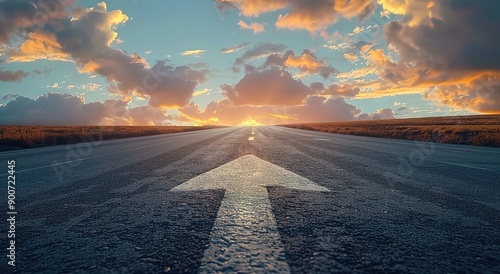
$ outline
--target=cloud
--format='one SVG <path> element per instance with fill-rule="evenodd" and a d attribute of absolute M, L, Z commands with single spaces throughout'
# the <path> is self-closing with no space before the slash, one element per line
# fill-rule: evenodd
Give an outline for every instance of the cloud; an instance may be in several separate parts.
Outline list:
<path fill-rule="evenodd" d="M 249 1 L 245 0 L 218 0 L 215 2 L 222 4 L 220 7 L 224 9 L 233 8 L 235 7 L 239 9 L 242 15 L 248 17 L 256 17 L 261 14 L 281 9 L 285 8 L 289 4 L 289 0 L 276 0 L 272 1 L 266 0 L 253 0 Z"/>
<path fill-rule="evenodd" d="M 28 1 L 2 1 L 0 4 L 0 43 L 7 43 L 11 39 L 12 35 L 19 31 L 22 27 L 26 27 L 30 25 L 30 19 L 33 18 L 36 12 L 36 6 Z"/>
<path fill-rule="evenodd" d="M 356 0 L 346 1 L 342 0 L 338 1 L 332 0 L 318 0 L 316 1 L 290 1 L 292 6 L 291 11 L 284 15 L 280 15 L 276 23 L 277 28 L 304 29 L 313 32 L 324 29 L 337 22 L 340 17 L 351 18 L 364 14 L 366 8 L 372 4 L 372 0 Z"/>
<path fill-rule="evenodd" d="M 441 11 L 435 15 L 440 17 L 432 17 L 424 23 L 415 26 L 396 21 L 391 22 L 384 28 L 388 43 L 398 51 L 400 59 L 404 62 L 413 62 L 417 65 L 422 65 L 437 70 L 500 70 L 500 56 L 497 51 L 500 46 L 500 37 L 496 34 L 498 30 L 496 26 L 500 25 L 500 18 L 496 11 L 500 9 L 500 2 L 494 1 L 474 1 L 468 2 L 452 0 L 439 2 L 436 7 Z"/>
<path fill-rule="evenodd" d="M 349 36 L 353 36 L 363 32 L 365 31 L 365 29 L 362 25 L 361 27 L 357 26 L 353 29 L 352 33 L 348 33 Z"/>
<path fill-rule="evenodd" d="M 396 110 L 396 111 L 398 115 L 402 115 L 407 114 L 411 111 L 410 110 L 408 107 L 404 106 L 400 107 Z"/>
<path fill-rule="evenodd" d="M 251 43 L 247 42 L 240 44 L 233 47 L 225 48 L 220 49 L 220 52 L 224 54 L 227 54 L 236 52 L 245 48 L 251 45 Z"/>
<path fill-rule="evenodd" d="M 298 68 L 301 72 L 300 76 L 305 75 L 315 74 L 319 74 L 325 79 L 332 75 L 336 74 L 338 71 L 332 67 L 328 66 L 325 61 L 319 61 L 312 51 L 308 50 L 304 50 L 301 56 L 289 55 L 286 59 L 284 63 L 285 67 Z"/>
<path fill-rule="evenodd" d="M 294 52 L 290 50 L 284 53 L 283 55 L 279 54 L 273 54 L 268 56 L 265 63 L 263 64 L 262 68 L 266 68 L 274 66 L 282 68 L 295 68 L 299 69 L 300 73 L 296 77 L 301 77 L 314 74 L 319 74 L 325 79 L 332 75 L 339 73 L 334 67 L 328 66 L 326 62 L 322 60 L 318 60 L 315 54 L 311 51 L 306 49 L 300 56 L 296 56 Z"/>
<path fill-rule="evenodd" d="M 206 50 L 197 49 L 195 50 L 188 50 L 184 51 L 181 53 L 179 53 L 183 56 L 186 56 L 193 55 L 197 57 L 198 56 L 201 54 L 206 52 Z"/>
<path fill-rule="evenodd" d="M 314 83 L 312 86 L 314 87 L 318 94 L 322 95 L 339 96 L 350 97 L 354 97 L 358 95 L 360 91 L 360 88 L 356 86 L 349 83 L 343 84 L 332 84 L 325 88 L 322 83 Z"/>
<path fill-rule="evenodd" d="M 390 108 L 380 108 L 382 109 L 378 109 L 375 113 L 367 114 L 362 114 L 358 116 L 358 119 L 361 120 L 374 120 L 391 119 L 395 119 L 395 115 L 394 111 Z"/>
<path fill-rule="evenodd" d="M 356 26 L 351 33 L 348 33 L 348 36 L 354 36 L 363 33 L 365 33 L 377 28 L 378 26 L 376 23 L 375 25 L 361 26 Z"/>
<path fill-rule="evenodd" d="M 4 101 L 8 101 L 16 98 L 20 96 L 19 94 L 15 94 L 9 93 L 7 94 L 3 96 L 2 96 L 1 100 Z"/>
<path fill-rule="evenodd" d="M 453 107 L 457 109 L 465 109 L 485 113 L 496 114 L 500 113 L 500 75 L 495 75 L 493 76 L 487 76 L 476 79 L 468 83 L 452 85 L 442 85 L 424 92 L 424 98 L 431 100 L 436 101 L 441 105 Z"/>
<path fill-rule="evenodd" d="M 265 43 L 260 43 L 262 44 L 255 45 L 252 49 L 248 50 L 240 57 L 236 59 L 235 64 L 237 65 L 241 65 L 255 59 L 262 58 L 266 57 L 272 54 L 279 53 L 285 51 L 287 47 L 285 45 L 281 44 Z"/>
<path fill-rule="evenodd" d="M 500 38 L 497 34 L 498 30 L 496 26 L 500 25 L 500 18 L 496 11 L 500 9 L 500 2 L 494 1 L 467 1 L 450 0 L 446 1 L 438 1 L 432 5 L 425 6 L 425 11 L 409 11 L 410 18 L 400 21 L 393 21 L 385 26 L 385 35 L 390 46 L 397 51 L 399 59 L 398 68 L 385 75 L 397 80 L 407 77 L 401 73 L 404 64 L 412 64 L 413 82 L 408 86 L 425 88 L 425 98 L 437 101 L 441 104 L 456 108 L 487 113 L 500 113 L 500 89 L 499 85 L 500 73 L 500 56 L 497 51 L 500 46 Z M 416 1 L 406 1 L 406 7 L 400 0 L 397 6 L 391 6 L 388 10 L 397 14 L 415 4 Z M 419 12 L 426 15 L 418 15 Z"/>
<path fill-rule="evenodd" d="M 235 86 L 225 85 L 221 87 L 231 102 L 236 105 L 291 105 L 300 104 L 312 91 L 303 83 L 299 80 L 294 79 L 289 72 L 278 68 L 271 68 L 271 69 L 248 74 L 245 75 Z"/>
<path fill-rule="evenodd" d="M 1 70 L 0 68 L 0 81 L 9 82 L 20 82 L 30 74 L 21 70 L 14 71 L 6 70 Z"/>
<path fill-rule="evenodd" d="M 45 74 L 47 77 L 52 71 L 53 70 L 46 67 L 45 68 L 40 70 L 41 69 L 36 69 L 32 72 L 36 75 L 40 75 Z"/>
<path fill-rule="evenodd" d="M 200 83 L 205 82 L 208 71 L 204 69 L 198 70 L 193 69 L 189 66 L 179 66 L 175 67 L 167 65 L 162 61 L 160 61 L 149 70 L 142 69 L 138 71 L 140 78 L 134 80 L 134 70 L 125 71 L 125 75 L 121 75 L 119 70 L 112 70 L 105 72 L 100 72 L 101 75 L 106 75 L 108 81 L 118 80 L 120 93 L 127 96 L 134 92 L 151 97 L 148 104 L 153 107 L 166 107 L 173 108 L 186 105 L 196 90 L 196 86 Z M 122 77 L 131 77 L 130 81 Z M 137 88 L 136 84 L 142 85 Z M 123 91 L 129 91 L 124 94 Z"/>
<path fill-rule="evenodd" d="M 357 116 L 361 111 L 354 106 L 346 102 L 344 98 L 340 97 L 330 98 L 328 99 L 321 96 L 313 96 L 308 98 L 303 106 L 297 106 L 289 110 L 289 113 L 297 117 L 297 122 L 323 122 L 346 121 L 355 120 Z"/>
<path fill-rule="evenodd" d="M 217 0 L 217 2 L 226 4 L 225 7 L 232 6 L 239 9 L 241 15 L 248 17 L 256 17 L 265 13 L 284 9 L 288 9 L 286 13 L 279 16 L 275 24 L 278 28 L 299 29 L 304 29 L 312 32 L 316 32 L 325 29 L 336 22 L 340 18 L 345 18 L 349 19 L 358 16 L 362 20 L 371 15 L 375 7 L 372 0 L 318 0 L 312 1 L 298 0 L 277 0 L 273 1 L 259 0 L 247 1 L 249 0 Z"/>
<path fill-rule="evenodd" d="M 347 52 L 342 55 L 344 59 L 351 62 L 355 62 L 355 61 L 359 60 L 359 57 L 355 54 L 351 52 Z"/>
<path fill-rule="evenodd" d="M 409 11 L 405 10 L 419 2 L 422 7 L 422 2 L 410 0 L 408 1 L 378 1 L 387 4 L 392 13 L 402 14 L 404 10 L 408 14 L 400 21 L 393 21 L 387 24 L 384 29 L 390 51 L 394 50 L 398 57 L 394 58 L 382 49 L 373 47 L 370 43 L 359 42 L 351 46 L 344 54 L 344 58 L 354 60 L 358 57 L 366 61 L 364 67 L 337 74 L 337 78 L 360 89 L 357 98 L 375 98 L 405 94 L 422 94 L 425 99 L 435 101 L 439 104 L 455 108 L 484 113 L 500 113 L 500 56 L 497 50 L 500 46 L 500 39 L 496 33 L 495 26 L 500 24 L 500 18 L 492 12 L 500 7 L 496 2 L 468 2 L 453 0 L 437 2 L 433 5 L 423 5 L 425 9 Z"/>
<path fill-rule="evenodd" d="M 141 125 L 156 126 L 165 125 L 167 120 L 168 122 L 174 118 L 166 114 L 165 115 L 165 111 L 159 108 L 153 108 L 149 106 L 142 106 L 129 109 L 127 114 L 128 118 L 131 122 L 132 125 Z"/>
<path fill-rule="evenodd" d="M 40 96 L 35 100 L 21 96 L 9 102 L 4 106 L 0 107 L 0 124 L 7 125 L 84 125 L 97 124 L 102 118 L 106 116 L 106 110 L 105 106 L 99 103 L 91 103 L 85 104 L 82 98 L 67 94 L 48 93 L 50 94 Z"/>
<path fill-rule="evenodd" d="M 212 90 L 210 88 L 206 88 L 204 89 L 195 91 L 193 94 L 193 97 L 201 96 L 201 95 L 210 93 Z"/>
<path fill-rule="evenodd" d="M 252 121 L 257 124 L 270 125 L 276 124 L 299 123 L 324 122 L 347 121 L 362 119 L 377 119 L 391 117 L 388 110 L 380 110 L 375 113 L 366 114 L 362 114 L 360 109 L 348 103 L 341 97 L 328 98 L 321 96 L 308 96 L 301 105 L 287 106 L 269 106 L 235 105 L 227 98 L 209 103 L 205 110 L 201 110 L 198 104 L 194 103 L 179 109 L 180 116 L 176 118 L 180 121 L 187 122 L 193 122 L 199 125 L 208 124 L 239 125 L 247 121 Z"/>
<path fill-rule="evenodd" d="M 441 2 L 439 1 L 415 0 L 377 0 L 378 4 L 382 6 L 383 11 L 382 14 L 385 15 L 392 13 L 398 15 L 403 15 L 405 22 L 411 25 L 415 25 L 421 23 L 424 19 L 428 18 L 432 13 L 435 2 Z"/>
<path fill-rule="evenodd" d="M 68 53 L 64 52 L 61 46 L 58 42 L 55 34 L 47 32 L 41 30 L 38 33 L 32 32 L 28 34 L 28 38 L 25 42 L 20 45 L 19 49 L 8 52 L 8 62 L 32 62 L 37 60 L 66 61 L 70 61 L 70 57 Z"/>
<path fill-rule="evenodd" d="M 57 1 L 47 0 L 18 0 L 14 1 L 0 1 L 0 44 L 8 43 L 14 35 L 23 35 L 30 32 L 30 28 L 44 24 L 54 19 L 66 18 L 74 11 L 74 0 L 61 0 Z"/>
<path fill-rule="evenodd" d="M 108 11 L 105 3 L 100 3 L 96 7 L 88 9 L 80 9 L 71 20 L 67 17 L 61 18 L 51 18 L 43 27 L 34 28 L 28 37 L 28 39 L 15 53 L 20 53 L 10 58 L 24 58 L 31 61 L 41 59 L 61 59 L 73 61 L 81 73 L 91 73 L 101 75 L 109 82 L 113 84 L 109 89 L 112 93 L 122 95 L 125 99 L 135 95 L 150 98 L 149 105 L 153 107 L 176 107 L 188 104 L 199 83 L 204 82 L 209 71 L 203 68 L 197 69 L 195 65 L 191 66 L 169 66 L 163 61 L 159 61 L 152 66 L 137 54 L 128 54 L 124 51 L 111 48 L 110 46 L 117 37 L 116 27 L 129 19 L 121 10 Z M 42 50 L 48 45 L 47 50 Z"/>
<path fill-rule="evenodd" d="M 53 83 L 55 84 L 45 86 L 46 88 L 50 88 L 57 89 L 61 88 L 59 85 L 59 83 Z"/>
<path fill-rule="evenodd" d="M 36 100 L 21 96 L 14 96 L 15 100 L 10 101 L 4 106 L 0 106 L 0 124 L 7 125 L 70 125 L 74 126 L 87 125 L 162 125 L 168 123 L 173 117 L 166 114 L 164 109 L 144 106 L 127 109 L 128 102 L 119 100 L 107 100 L 103 103 L 97 102 L 85 103 L 83 98 L 69 94 L 51 93 L 39 96 Z"/>
<path fill-rule="evenodd" d="M 265 24 L 263 23 L 255 23 L 255 22 L 248 24 L 241 20 L 236 24 L 242 29 L 248 29 L 253 31 L 255 35 L 255 33 L 265 32 Z"/>
<path fill-rule="evenodd" d="M 87 91 L 93 91 L 102 90 L 101 85 L 96 83 L 87 83 L 89 84 L 72 85 L 68 85 L 67 84 L 66 89 L 77 89 Z"/>

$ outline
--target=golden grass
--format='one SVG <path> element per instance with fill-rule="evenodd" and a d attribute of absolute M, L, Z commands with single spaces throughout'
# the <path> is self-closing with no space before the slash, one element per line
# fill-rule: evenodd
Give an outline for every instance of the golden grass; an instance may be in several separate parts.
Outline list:
<path fill-rule="evenodd" d="M 0 126 L 0 151 L 22 148 L 27 148 L 75 143 L 133 137 L 154 135 L 208 129 L 219 127 L 217 126 L 204 126 L 200 127 L 196 126 Z"/>
<path fill-rule="evenodd" d="M 463 144 L 481 146 L 500 147 L 500 115 L 477 115 L 475 116 L 464 116 L 442 117 L 423 118 L 380 120 L 342 122 L 322 123 L 312 123 L 281 125 L 287 127 L 310 130 L 334 133 L 375 137 L 434 142 L 441 143 Z"/>

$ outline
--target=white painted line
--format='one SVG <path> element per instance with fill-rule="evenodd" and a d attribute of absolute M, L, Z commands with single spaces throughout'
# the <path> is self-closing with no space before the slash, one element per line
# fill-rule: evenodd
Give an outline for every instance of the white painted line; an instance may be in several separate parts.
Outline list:
<path fill-rule="evenodd" d="M 325 141 L 329 141 L 332 139 L 320 138 L 313 138 L 314 140 Z"/>
<path fill-rule="evenodd" d="M 249 141 L 253 141 L 254 139 L 253 135 L 252 137 L 251 135 L 248 139 Z"/>
<path fill-rule="evenodd" d="M 330 192 L 327 188 L 320 186 L 309 180 L 294 173 L 251 155 L 246 155 L 192 179 L 172 189 L 171 191 L 191 191 L 217 189 L 225 189 L 225 194 L 218 212 L 210 238 L 210 244 L 204 253 L 200 268 L 198 273 L 219 273 L 226 272 L 229 268 L 231 272 L 258 273 L 272 272 L 281 273 L 289 273 L 290 269 L 286 259 L 283 243 L 282 243 L 265 186 L 281 186 L 304 191 L 311 191 Z"/>
<path fill-rule="evenodd" d="M 175 142 L 173 141 L 167 141 L 169 142 L 156 143 L 154 144 L 137 147 L 132 148 L 128 149 L 120 150 L 108 153 L 92 156 L 78 159 L 69 161 L 60 162 L 52 164 L 24 170 L 18 171 L 15 172 L 17 173 L 23 173 L 35 170 L 43 169 L 44 168 L 62 165 L 71 163 L 81 161 L 98 158 L 101 157 L 112 155 L 124 152 L 136 150 L 154 146 L 170 143 Z"/>
<path fill-rule="evenodd" d="M 475 166 L 461 164 L 449 162 L 442 161 L 428 160 L 432 162 L 433 162 L 446 164 L 458 166 L 463 167 L 475 169 L 484 170 L 493 171 L 493 170 L 486 168 L 479 167 Z"/>
<path fill-rule="evenodd" d="M 254 135 L 255 133 L 255 129 L 253 126 L 252 129 L 251 135 Z"/>

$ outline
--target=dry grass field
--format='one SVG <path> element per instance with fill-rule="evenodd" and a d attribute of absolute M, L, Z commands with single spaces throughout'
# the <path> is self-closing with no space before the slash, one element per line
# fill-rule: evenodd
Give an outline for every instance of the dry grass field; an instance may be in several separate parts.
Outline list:
<path fill-rule="evenodd" d="M 500 147 L 500 115 L 479 115 L 475 116 L 465 116 L 422 118 L 383 120 L 360 121 L 344 122 L 320 123 L 292 124 L 283 126 L 302 129 L 344 134 L 386 138 L 403 139 L 407 140 L 426 141 L 441 143 L 462 144 L 481 146 Z"/>
<path fill-rule="evenodd" d="M 133 137 L 154 135 L 181 132 L 208 129 L 218 127 L 216 126 L 204 126 L 200 127 L 196 126 L 0 126 L 0 151 L 16 149 L 56 145 L 68 144 L 98 140 L 104 140 Z"/>

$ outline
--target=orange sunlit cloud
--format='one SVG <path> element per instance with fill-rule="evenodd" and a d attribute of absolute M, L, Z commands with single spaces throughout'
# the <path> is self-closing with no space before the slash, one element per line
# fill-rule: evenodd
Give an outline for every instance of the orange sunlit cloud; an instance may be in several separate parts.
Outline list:
<path fill-rule="evenodd" d="M 216 16 L 199 13 L 200 21 L 181 17 L 170 24 L 148 23 L 140 24 L 132 19 L 147 15 L 143 10 L 155 11 L 165 8 L 190 11 L 193 7 L 180 0 L 164 6 L 131 8 L 131 3 L 108 5 L 103 1 L 90 8 L 77 1 L 63 1 L 43 18 L 30 19 L 37 8 L 25 0 L 0 5 L 0 57 L 4 62 L 0 72 L 0 81 L 5 88 L 0 93 L 0 122 L 20 121 L 26 116 L 40 123 L 63 122 L 134 124 L 214 124 L 237 125 L 244 122 L 260 124 L 368 119 L 392 116 L 392 101 L 405 102 L 409 107 L 443 109 L 442 115 L 459 112 L 463 114 L 500 112 L 500 39 L 496 33 L 500 18 L 495 13 L 500 7 L 496 1 L 466 1 L 458 5 L 451 5 L 446 1 L 416 0 L 322 0 L 313 1 L 215 0 Z M 32 106 L 52 105 L 55 112 L 61 110 L 54 105 L 66 105 L 60 109 L 78 109 L 60 117 L 44 116 Z M 120 100 L 120 114 L 109 114 L 109 100 Z M 164 34 L 158 42 L 149 32 Z M 181 23 L 186 25 L 186 31 L 176 28 Z M 416 111 L 407 115 L 420 116 Z M 214 30 L 213 35 L 205 30 Z"/>

